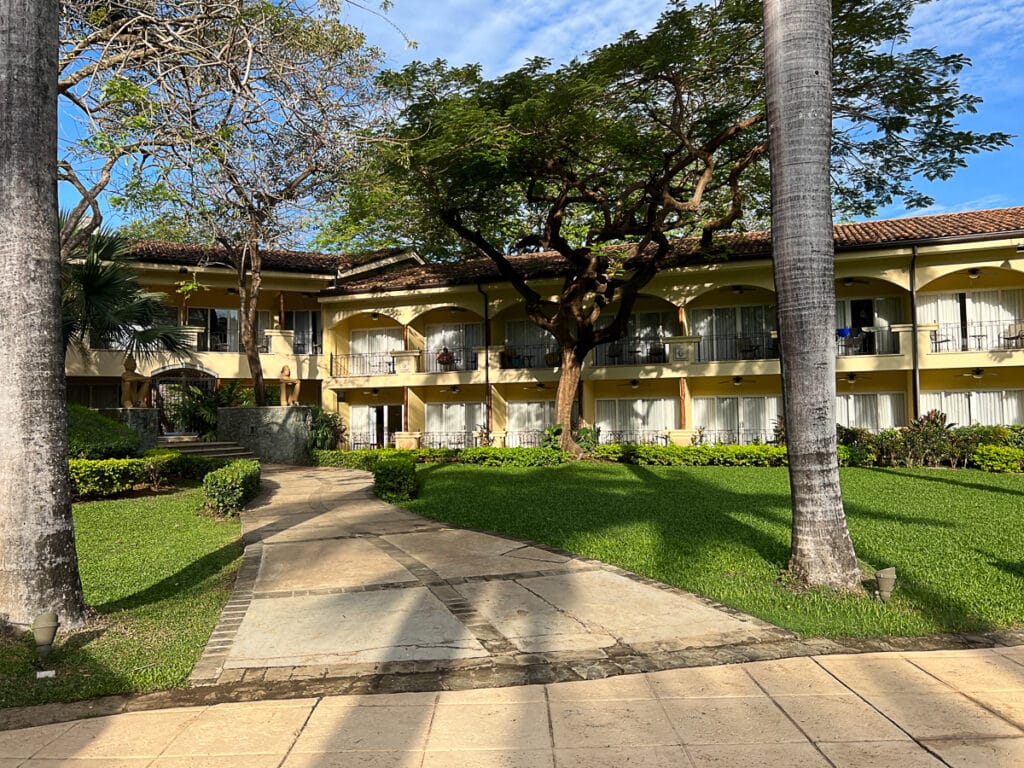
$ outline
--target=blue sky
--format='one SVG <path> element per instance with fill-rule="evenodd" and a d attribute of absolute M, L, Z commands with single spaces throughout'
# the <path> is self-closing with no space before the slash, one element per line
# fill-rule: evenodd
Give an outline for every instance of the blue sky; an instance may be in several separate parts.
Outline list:
<path fill-rule="evenodd" d="M 543 56 L 559 62 L 613 40 L 628 29 L 649 30 L 665 6 L 664 0 L 591 0 L 585 3 L 560 0 L 396 0 L 387 18 L 419 46 L 408 50 L 400 33 L 380 19 L 358 10 L 352 12 L 349 20 L 366 31 L 371 42 L 387 51 L 389 65 L 396 67 L 412 60 L 446 59 L 453 64 L 480 62 L 487 76 L 495 76 L 518 66 L 529 56 Z M 939 0 L 918 7 L 913 18 L 914 32 L 911 44 L 915 47 L 935 47 L 942 53 L 965 52 L 974 63 L 960 78 L 963 89 L 984 99 L 977 114 L 962 122 L 964 126 L 980 131 L 1000 130 L 1020 135 L 1009 149 L 968 158 L 968 167 L 946 182 L 921 185 L 935 200 L 934 207 L 907 212 L 900 204 L 880 212 L 883 217 L 1024 205 L 1024 108 L 1024 69 L 1018 62 L 1024 47 L 1024 0 Z"/>

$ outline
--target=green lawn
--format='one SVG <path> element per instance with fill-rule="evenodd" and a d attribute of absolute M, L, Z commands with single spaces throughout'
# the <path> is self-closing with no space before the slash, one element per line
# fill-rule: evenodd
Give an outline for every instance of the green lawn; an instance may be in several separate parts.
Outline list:
<path fill-rule="evenodd" d="M 60 635 L 49 665 L 57 670 L 55 679 L 36 681 L 33 668 L 34 646 L 30 636 L 0 641 L 0 704 L 10 706 L 89 698 L 106 694 L 150 691 L 183 686 L 227 600 L 241 553 L 239 519 L 218 519 L 199 515 L 201 491 L 194 489 L 159 496 L 77 504 L 74 509 L 77 545 L 86 600 L 98 613 L 95 623 L 79 634 Z"/>
<path fill-rule="evenodd" d="M 881 567 L 896 566 L 900 580 L 894 598 L 885 606 L 865 596 L 836 596 L 818 591 L 797 595 L 780 578 L 788 558 L 790 519 L 788 479 L 786 468 L 726 467 L 672 468 L 580 463 L 553 467 L 523 469 L 436 465 L 420 468 L 421 497 L 403 506 L 420 514 L 454 524 L 513 535 L 607 562 L 706 596 L 805 635 L 837 637 L 922 634 L 997 629 L 1024 624 L 1024 477 L 975 471 L 862 469 L 842 469 L 843 491 L 850 529 L 866 575 Z"/>

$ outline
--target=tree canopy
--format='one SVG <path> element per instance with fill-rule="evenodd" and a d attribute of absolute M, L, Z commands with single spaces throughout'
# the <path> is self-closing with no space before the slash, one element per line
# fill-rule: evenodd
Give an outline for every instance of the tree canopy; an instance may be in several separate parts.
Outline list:
<path fill-rule="evenodd" d="M 713 5 L 672 3 L 649 34 L 630 33 L 580 59 L 553 69 L 540 58 L 494 80 L 483 79 L 479 66 L 449 67 L 445 62 L 417 63 L 383 76 L 380 83 L 404 105 L 386 131 L 401 140 L 379 150 L 370 161 L 364 183 L 347 187 L 337 202 L 343 213 L 318 242 L 346 247 L 406 244 L 435 259 L 488 256 L 523 296 L 529 316 L 581 360 L 594 345 L 621 337 L 638 291 L 671 259 L 670 237 L 696 236 L 710 246 L 714 232 L 763 224 L 769 214 L 762 8 L 756 0 L 724 0 Z M 972 154 L 1008 144 L 1005 132 L 980 133 L 960 128 L 957 118 L 975 110 L 979 98 L 960 91 L 956 76 L 968 62 L 961 54 L 943 55 L 932 49 L 903 49 L 910 36 L 909 17 L 915 3 L 904 0 L 840 1 L 835 4 L 832 185 L 838 212 L 868 215 L 899 197 L 912 206 L 930 202 L 915 186 L 916 178 L 948 178 Z M 553 303 L 536 293 L 505 255 L 530 250 L 554 250 L 564 261 L 568 275 Z M 613 321 L 597 323 L 605 306 L 618 307 Z"/>

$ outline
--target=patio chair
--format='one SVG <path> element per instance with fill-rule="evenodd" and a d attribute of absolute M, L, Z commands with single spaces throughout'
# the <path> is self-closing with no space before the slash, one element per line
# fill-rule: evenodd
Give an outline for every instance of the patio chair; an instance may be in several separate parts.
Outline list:
<path fill-rule="evenodd" d="M 1008 328 L 1007 333 L 1002 338 L 1002 345 L 1004 349 L 1024 349 L 1024 322 L 1019 322 L 1011 324 Z"/>

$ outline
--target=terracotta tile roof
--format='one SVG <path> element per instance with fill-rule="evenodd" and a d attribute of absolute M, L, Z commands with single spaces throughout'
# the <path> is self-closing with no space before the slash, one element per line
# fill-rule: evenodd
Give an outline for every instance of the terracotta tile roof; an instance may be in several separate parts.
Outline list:
<path fill-rule="evenodd" d="M 1024 233 L 1024 207 L 921 216 L 884 220 L 837 224 L 834 229 L 836 250 L 891 246 L 914 241 L 923 241 L 948 237 Z M 371 293 L 500 281 L 500 274 L 491 259 L 480 258 L 451 264 L 431 264 L 401 269 L 367 278 L 345 281 L 343 272 L 337 288 L 326 290 L 327 295 Z M 696 239 L 680 240 L 673 244 L 678 265 L 689 265 L 720 260 L 749 260 L 770 257 L 771 236 L 768 230 L 744 233 L 726 233 L 716 236 L 713 254 L 702 253 Z M 510 261 L 530 278 L 557 276 L 565 272 L 565 262 L 554 251 L 510 256 Z"/>
<path fill-rule="evenodd" d="M 223 248 L 215 246 L 204 246 L 151 240 L 132 242 L 130 253 L 133 259 L 141 262 L 190 266 L 197 266 L 209 264 L 223 264 L 225 260 Z M 346 266 L 350 263 L 348 257 L 341 255 L 305 252 L 275 249 L 263 251 L 263 263 L 265 269 L 270 270 L 334 276 L 339 268 Z"/>

